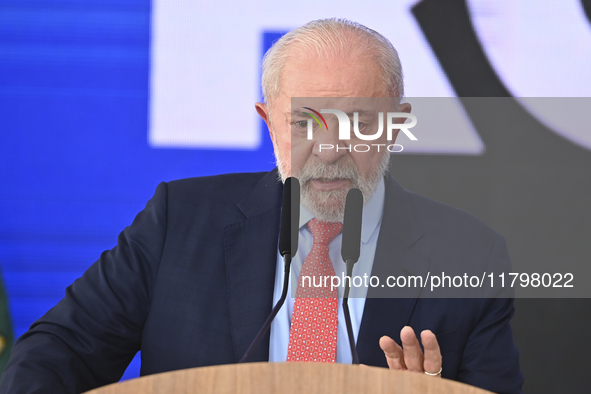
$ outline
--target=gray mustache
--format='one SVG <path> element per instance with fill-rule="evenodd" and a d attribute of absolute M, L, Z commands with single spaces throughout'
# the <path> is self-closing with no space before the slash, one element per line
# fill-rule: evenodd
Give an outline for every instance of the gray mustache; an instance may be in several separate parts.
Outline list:
<path fill-rule="evenodd" d="M 300 171 L 298 175 L 300 182 L 304 182 L 313 179 L 321 178 L 330 179 L 344 179 L 357 180 L 359 176 L 359 172 L 353 163 L 328 164 L 321 162 L 310 165 L 306 164 Z"/>

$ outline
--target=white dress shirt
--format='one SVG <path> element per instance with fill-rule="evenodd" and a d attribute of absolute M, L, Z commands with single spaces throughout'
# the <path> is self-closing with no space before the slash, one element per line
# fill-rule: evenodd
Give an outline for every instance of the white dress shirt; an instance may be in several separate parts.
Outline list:
<path fill-rule="evenodd" d="M 269 362 L 286 362 L 290 330 L 294 301 L 292 297 L 292 283 L 296 285 L 304 259 L 312 249 L 313 237 L 306 223 L 315 217 L 305 209 L 300 206 L 299 239 L 297 252 L 292 261 L 290 282 L 287 297 L 285 302 L 272 323 L 270 333 Z M 353 276 L 371 275 L 373 264 L 382 217 L 385 195 L 385 186 L 382 178 L 371 200 L 363 207 L 360 257 L 353 270 Z M 352 359 L 342 306 L 342 286 L 339 290 L 338 313 L 337 344 L 336 361 L 340 363 L 351 363 Z M 355 341 L 357 338 L 363 313 L 367 288 L 363 286 L 357 288 L 352 285 L 348 302 Z M 342 232 L 329 243 L 329 254 L 335 270 L 336 275 L 340 278 L 346 273 L 346 266 L 341 256 Z M 274 286 L 273 306 L 278 301 L 281 295 L 283 284 L 284 268 L 283 257 L 277 252 L 277 265 Z"/>

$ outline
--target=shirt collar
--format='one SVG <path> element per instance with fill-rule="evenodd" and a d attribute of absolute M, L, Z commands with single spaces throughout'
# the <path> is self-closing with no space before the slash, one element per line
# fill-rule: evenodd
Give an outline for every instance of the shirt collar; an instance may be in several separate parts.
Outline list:
<path fill-rule="evenodd" d="M 372 235 L 380 225 L 382 216 L 385 197 L 385 189 L 384 178 L 382 178 L 379 183 L 371 199 L 364 206 L 362 216 L 362 224 L 361 241 L 366 244 L 370 239 Z M 301 205 L 300 208 L 300 218 L 299 225 L 300 231 L 314 216 Z"/>

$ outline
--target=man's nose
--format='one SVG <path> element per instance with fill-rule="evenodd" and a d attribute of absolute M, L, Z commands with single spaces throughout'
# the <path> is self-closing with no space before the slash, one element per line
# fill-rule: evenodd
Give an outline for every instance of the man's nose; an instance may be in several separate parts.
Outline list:
<path fill-rule="evenodd" d="M 340 141 L 339 139 L 338 126 L 335 126 L 331 129 L 329 124 L 329 128 L 316 133 L 315 132 L 313 154 L 315 155 L 327 164 L 331 164 L 350 152 L 351 148 L 349 141 Z"/>

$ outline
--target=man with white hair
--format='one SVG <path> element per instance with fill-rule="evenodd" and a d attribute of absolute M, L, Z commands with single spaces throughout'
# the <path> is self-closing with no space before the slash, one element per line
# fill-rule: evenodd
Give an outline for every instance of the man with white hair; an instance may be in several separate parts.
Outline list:
<path fill-rule="evenodd" d="M 277 250 L 282 181 L 291 176 L 299 178 L 302 186 L 301 240 L 293 267 L 295 274 L 321 269 L 336 273 L 344 269 L 339 255 L 342 238 L 340 231 L 347 191 L 355 186 L 363 192 L 364 200 L 360 273 L 411 271 L 427 267 L 440 272 L 452 257 L 481 265 L 509 263 L 503 238 L 471 215 L 403 190 L 388 173 L 389 152 L 377 146 L 394 143 L 397 134 L 377 138 L 373 154 L 349 149 L 354 140 L 340 141 L 331 124 L 315 129 L 314 138 L 307 138 L 307 121 L 292 105 L 293 97 L 312 98 L 321 106 L 334 104 L 341 98 L 377 98 L 379 103 L 409 114 L 411 105 L 399 102 L 403 95 L 402 71 L 397 53 L 388 40 L 369 28 L 346 20 L 330 19 L 311 22 L 287 34 L 266 54 L 263 66 L 263 88 L 265 103 L 256 103 L 256 110 L 269 127 L 279 168 L 268 173 L 234 174 L 161 183 L 145 208 L 121 234 L 117 246 L 103 255 L 84 275 L 66 290 L 66 297 L 18 340 L 0 386 L 0 393 L 79 392 L 118 380 L 137 351 L 142 350 L 142 375 L 192 367 L 238 362 L 265 320 L 282 287 L 282 262 Z M 519 393 L 523 381 L 509 323 L 514 311 L 512 299 L 475 299 L 373 298 L 369 288 L 365 297 L 349 300 L 360 363 L 447 377 L 501 393 Z M 342 311 L 333 297 L 309 301 L 330 319 L 313 327 L 302 317 L 308 301 L 298 296 L 299 287 L 277 316 L 268 335 L 253 355 L 252 361 L 292 361 L 320 359 L 327 362 L 351 362 Z M 313 350 L 306 350 L 297 338 L 303 332 L 313 332 L 316 339 L 309 337 Z M 342 149 L 320 149 L 321 143 Z"/>
<path fill-rule="evenodd" d="M 347 145 L 337 140 L 337 133 L 328 132 L 311 140 L 297 137 L 293 130 L 301 120 L 293 117 L 292 97 L 371 97 L 396 98 L 392 103 L 398 112 L 410 112 L 410 104 L 399 104 L 404 91 L 401 65 L 396 51 L 387 39 L 364 26 L 344 20 L 329 19 L 312 22 L 287 34 L 268 51 L 263 61 L 263 92 L 266 103 L 257 103 L 256 109 L 269 128 L 282 181 L 292 175 L 300 180 L 302 189 L 301 198 L 303 207 L 316 219 L 329 222 L 343 222 L 346 193 L 353 187 L 361 189 L 366 202 L 370 201 L 387 172 L 390 155 L 388 149 L 358 152 L 345 149 L 319 150 L 320 144 Z M 424 362 L 431 365 L 434 374 L 441 370 L 441 357 L 435 336 L 427 329 L 422 334 L 427 357 Z M 392 339 L 385 337 L 380 341 L 392 368 L 403 369 L 403 353 Z M 418 354 L 422 352 L 412 329 L 407 328 L 400 334 L 409 350 Z M 386 133 L 372 143 L 386 143 Z M 412 369 L 423 371 L 423 364 L 407 366 Z M 338 243 L 332 246 L 334 250 L 340 250 Z"/>

